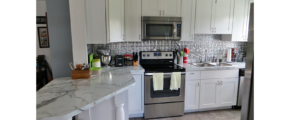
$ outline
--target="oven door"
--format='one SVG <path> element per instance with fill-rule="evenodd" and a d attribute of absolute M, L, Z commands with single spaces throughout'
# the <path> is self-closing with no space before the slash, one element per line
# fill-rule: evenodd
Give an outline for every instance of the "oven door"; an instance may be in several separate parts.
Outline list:
<path fill-rule="evenodd" d="M 164 40 L 165 39 L 180 39 L 181 37 L 181 22 L 168 22 L 150 21 L 142 21 L 142 40 L 147 40 L 154 39 L 152 40 L 160 39 Z"/>
<path fill-rule="evenodd" d="M 185 87 L 185 74 L 186 73 L 182 72 L 181 77 L 181 85 L 179 89 L 177 90 L 170 90 L 171 73 L 164 73 L 163 86 L 163 90 L 154 91 L 153 88 L 153 78 L 152 73 L 145 73 L 145 104 L 158 103 L 175 102 L 182 102 L 184 101 Z"/>

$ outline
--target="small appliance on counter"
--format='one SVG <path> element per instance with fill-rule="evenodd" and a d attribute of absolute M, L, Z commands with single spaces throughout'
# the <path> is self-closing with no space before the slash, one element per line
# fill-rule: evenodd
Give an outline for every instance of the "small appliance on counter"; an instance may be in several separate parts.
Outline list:
<path fill-rule="evenodd" d="M 101 58 L 101 60 L 105 67 L 109 67 L 109 65 L 111 61 L 111 56 L 109 55 L 102 55 Z"/>
<path fill-rule="evenodd" d="M 125 54 L 124 57 L 124 66 L 132 66 L 133 64 L 133 55 L 131 54 Z"/>
<path fill-rule="evenodd" d="M 111 58 L 110 53 L 111 52 L 110 49 L 97 49 L 96 52 L 96 54 L 94 54 L 94 59 L 100 59 L 101 61 L 101 66 L 107 66 L 110 62 L 108 64 L 103 64 L 105 63 L 107 62 L 102 61 L 105 59 L 102 59 L 103 54 L 105 56 L 110 56 L 110 60 L 111 62 Z"/>
<path fill-rule="evenodd" d="M 123 67 L 124 63 L 124 56 L 122 55 L 116 55 L 115 58 L 115 66 L 118 67 Z"/>

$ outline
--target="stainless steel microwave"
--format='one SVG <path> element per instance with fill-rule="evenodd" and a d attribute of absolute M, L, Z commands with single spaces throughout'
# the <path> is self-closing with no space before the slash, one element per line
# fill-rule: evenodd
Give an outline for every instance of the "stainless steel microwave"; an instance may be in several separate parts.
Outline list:
<path fill-rule="evenodd" d="M 174 40 L 180 40 L 181 38 L 182 17 L 156 17 L 142 16 L 142 40 L 169 40 L 167 39 Z"/>

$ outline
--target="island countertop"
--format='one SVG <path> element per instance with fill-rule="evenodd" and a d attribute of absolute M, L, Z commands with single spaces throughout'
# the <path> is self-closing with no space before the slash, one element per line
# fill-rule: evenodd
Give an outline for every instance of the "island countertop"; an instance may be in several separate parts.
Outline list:
<path fill-rule="evenodd" d="M 101 73 L 97 75 L 92 75 L 90 79 L 84 79 L 72 80 L 71 77 L 67 77 L 59 78 L 55 79 L 42 88 L 37 92 L 37 120 L 62 119 L 64 120 L 72 117 L 106 100 L 111 98 L 116 95 L 126 90 L 135 85 L 135 81 L 132 74 L 137 73 L 135 74 L 144 73 L 144 69 L 140 66 L 127 66 L 125 67 L 120 67 L 102 68 Z"/>

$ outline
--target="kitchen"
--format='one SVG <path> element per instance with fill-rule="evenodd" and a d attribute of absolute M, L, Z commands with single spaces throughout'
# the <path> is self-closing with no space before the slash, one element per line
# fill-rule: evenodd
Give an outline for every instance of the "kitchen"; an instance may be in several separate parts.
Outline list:
<path fill-rule="evenodd" d="M 169 12 L 172 9 L 166 9 L 164 1 L 153 3 L 160 0 L 151 1 L 149 0 L 136 0 L 132 1 L 128 0 L 123 1 L 101 1 L 103 3 L 99 4 L 93 0 L 87 0 L 86 2 L 78 0 L 79 1 L 70 0 L 69 5 L 72 53 L 72 59 L 66 63 L 73 62 L 75 66 L 77 64 L 88 63 L 88 55 L 96 50 L 96 49 L 103 48 L 109 49 L 115 52 L 114 54 L 125 54 L 142 51 L 154 51 L 152 50 L 168 51 L 175 50 L 176 46 L 175 41 L 181 48 L 190 47 L 188 61 L 205 61 L 205 49 L 208 49 L 207 53 L 210 59 L 212 59 L 214 55 L 217 59 L 217 53 L 224 52 L 226 48 L 239 48 L 239 52 L 246 52 L 246 42 L 233 42 L 235 27 L 229 27 L 229 25 L 235 25 L 234 18 L 227 21 L 234 24 L 228 24 L 227 28 L 232 28 L 232 30 L 223 29 L 219 31 L 220 24 L 215 24 L 216 26 L 210 30 L 203 30 L 204 26 L 201 26 L 203 21 L 205 26 L 209 23 L 213 22 L 205 18 L 202 20 L 198 20 L 198 11 L 202 11 L 207 7 L 198 8 L 198 0 L 172 0 L 166 0 L 171 2 L 165 3 L 176 8 L 175 13 L 179 13 L 178 17 L 182 17 L 182 36 L 186 36 L 178 40 L 140 40 L 141 36 L 141 16 L 147 15 L 148 16 L 153 16 L 150 11 L 145 12 L 144 6 L 149 7 L 154 7 L 157 3 L 157 7 L 165 10 L 155 10 L 154 14 L 160 15 L 167 14 L 174 16 L 174 11 Z M 129 116 L 141 117 L 144 112 L 144 100 L 144 95 L 139 95 L 142 97 L 137 99 L 141 99 L 141 107 L 130 108 L 129 105 Z M 136 79 L 136 86 L 144 81 L 144 68 L 142 74 L 142 67 L 133 66 L 132 70 L 136 69 L 132 77 L 139 76 L 138 81 Z M 201 76 L 192 80 L 193 83 L 198 79 L 199 81 L 206 78 L 201 78 L 203 75 L 201 68 L 188 64 L 184 64 L 186 71 L 191 70 L 199 70 Z M 245 40 L 245 31 L 238 31 L 240 35 L 240 40 Z M 135 17 L 129 12 L 133 12 L 139 14 L 139 17 L 126 19 L 128 17 Z M 106 16 L 105 12 L 96 9 L 102 9 L 107 12 L 116 11 Z M 104 2 L 112 2 L 114 3 L 106 3 L 113 6 L 111 7 L 105 7 Z M 230 0 L 232 6 L 227 9 L 233 9 L 234 0 Z M 48 14 L 48 25 L 50 28 L 49 10 L 47 10 Z M 118 23 L 111 21 L 106 22 L 106 20 L 113 20 L 119 19 Z M 187 109 L 185 105 L 185 107 L 188 111 L 196 109 L 192 108 Z M 143 93 L 144 88 L 138 90 Z M 126 114 L 128 109 L 128 108 L 124 108 Z M 197 26 L 197 21 L 202 22 Z M 238 77 L 237 72 L 235 72 L 235 77 Z M 97 22 L 105 24 L 93 24 Z M 185 104 L 187 104 L 186 100 L 187 98 L 185 95 Z M 53 3 L 47 1 L 48 5 Z M 92 10 L 97 13 L 92 14 Z M 130 89 L 128 87 L 128 93 L 130 93 Z M 130 111 L 130 109 L 135 109 L 135 111 Z M 106 72 L 107 68 L 102 69 Z M 197 55 L 202 57 L 200 58 L 195 56 Z M 135 6 L 139 4 L 139 8 Z M 204 18 L 203 14 L 199 14 Z M 112 19 L 104 19 L 108 17 Z M 189 26 L 185 24 L 189 22 Z M 143 1 L 150 1 L 147 3 Z M 224 40 L 231 40 L 229 41 L 222 41 Z M 220 7 L 216 6 L 214 7 L 218 8 Z M 98 17 L 100 16 L 105 16 L 105 17 Z M 92 38 L 98 38 L 97 40 Z M 220 81 L 219 84 L 223 84 Z M 148 9 L 153 10 L 154 8 Z"/>

